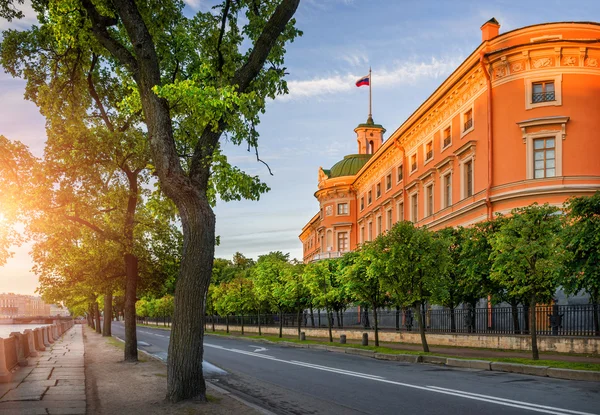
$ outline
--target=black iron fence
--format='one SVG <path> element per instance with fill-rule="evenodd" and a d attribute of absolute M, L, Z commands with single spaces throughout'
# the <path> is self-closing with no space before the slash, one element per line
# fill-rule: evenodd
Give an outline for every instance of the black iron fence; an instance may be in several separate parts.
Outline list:
<path fill-rule="evenodd" d="M 472 308 L 462 307 L 454 309 L 440 308 L 420 310 L 427 332 L 434 333 L 472 333 L 495 334 L 530 334 L 531 319 L 529 307 L 513 307 Z M 552 306 L 536 306 L 537 333 L 543 335 L 572 336 L 600 336 L 598 324 L 600 317 L 600 306 L 588 305 L 556 305 Z M 383 330 L 418 331 L 418 324 L 414 309 L 406 309 L 396 310 L 377 310 L 378 327 Z M 374 329 L 374 317 L 372 311 L 367 312 L 363 311 L 334 312 L 330 314 L 333 328 L 356 329 Z M 326 311 L 315 311 L 311 313 L 306 311 L 300 315 L 299 323 L 297 314 L 283 314 L 282 319 L 283 327 L 320 328 L 328 327 Z M 213 323 L 218 325 L 247 326 L 258 326 L 258 315 L 207 316 L 206 324 L 210 327 Z M 260 314 L 260 325 L 278 327 L 280 323 L 280 316 L 276 314 Z"/>

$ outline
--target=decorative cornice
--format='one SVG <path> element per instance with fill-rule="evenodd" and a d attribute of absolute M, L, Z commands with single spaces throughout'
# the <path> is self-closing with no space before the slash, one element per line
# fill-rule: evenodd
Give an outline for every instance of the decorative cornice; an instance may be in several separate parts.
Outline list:
<path fill-rule="evenodd" d="M 547 117 L 537 118 L 521 121 L 516 123 L 521 129 L 523 141 L 525 144 L 527 136 L 527 127 L 550 125 L 561 125 L 561 132 L 563 141 L 566 137 L 566 123 L 570 120 L 570 116 L 551 116 Z"/>
<path fill-rule="evenodd" d="M 423 181 L 434 174 L 436 170 L 435 168 L 429 168 L 425 173 L 418 177 L 418 180 Z"/>
<path fill-rule="evenodd" d="M 439 171 L 443 169 L 446 165 L 453 162 L 456 157 L 454 154 L 451 154 L 438 163 L 434 165 L 435 166 L 433 167 Z"/>
<path fill-rule="evenodd" d="M 459 157 L 468 151 L 474 151 L 476 145 L 476 141 L 474 140 L 470 140 L 455 151 L 454 154 L 455 156 Z"/>

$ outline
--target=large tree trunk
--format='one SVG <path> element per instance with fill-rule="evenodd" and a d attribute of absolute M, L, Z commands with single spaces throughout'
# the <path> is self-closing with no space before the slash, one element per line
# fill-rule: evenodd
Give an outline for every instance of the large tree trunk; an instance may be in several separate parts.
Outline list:
<path fill-rule="evenodd" d="M 530 329 L 531 333 L 532 355 L 532 360 L 539 360 L 539 354 L 537 342 L 537 332 L 536 309 L 536 300 L 535 296 L 532 296 L 530 304 L 531 325 Z"/>
<path fill-rule="evenodd" d="M 257 312 L 258 322 L 258 333 L 260 337 L 262 335 L 261 320 L 260 307 Z"/>
<path fill-rule="evenodd" d="M 189 194 L 185 205 L 178 205 L 183 231 L 183 251 L 179 276 L 176 284 L 175 305 L 168 355 L 168 370 L 167 401 L 176 402 L 186 399 L 194 398 L 206 402 L 206 387 L 202 370 L 205 308 L 205 299 L 210 281 L 214 256 L 215 230 L 215 217 L 205 196 Z"/>
<path fill-rule="evenodd" d="M 398 306 L 396 306 L 395 309 L 396 310 L 395 315 L 395 319 L 396 331 L 399 331 L 400 329 L 400 307 Z"/>
<path fill-rule="evenodd" d="M 101 322 L 99 306 L 97 302 L 95 302 L 94 305 L 95 325 L 95 329 L 96 333 L 101 334 L 102 330 L 101 326 Z"/>
<path fill-rule="evenodd" d="M 126 254 L 124 258 L 125 262 L 126 272 L 125 302 L 124 306 L 125 328 L 125 337 L 124 360 L 127 362 L 138 362 L 136 320 L 136 313 L 135 308 L 138 271 L 138 260 L 133 254 Z"/>
<path fill-rule="evenodd" d="M 416 304 L 415 302 L 415 313 L 417 317 L 418 327 L 419 325 L 419 331 L 421 339 L 423 350 L 423 351 L 428 353 L 429 351 L 428 343 L 427 342 L 425 332 L 425 323 L 422 315 L 421 312 L 422 303 L 421 302 L 417 302 Z"/>
<path fill-rule="evenodd" d="M 374 325 L 375 333 L 375 346 L 378 347 L 379 347 L 378 325 L 377 305 L 374 303 L 372 304 L 373 308 Z"/>
<path fill-rule="evenodd" d="M 315 326 L 315 323 L 314 314 L 312 306 L 311 305 L 310 310 L 311 325 L 314 329 Z"/>
<path fill-rule="evenodd" d="M 89 303 L 87 315 L 88 326 L 93 329 L 95 330 L 94 317 L 94 308 L 93 303 Z"/>
<path fill-rule="evenodd" d="M 106 290 L 104 297 L 104 318 L 102 336 L 108 337 L 112 336 L 111 328 L 113 311 L 112 310 L 112 299 L 113 295 L 111 290 Z"/>
<path fill-rule="evenodd" d="M 283 320 L 283 313 L 282 309 L 280 309 L 279 314 L 279 333 L 278 337 L 281 338 L 282 338 Z"/>

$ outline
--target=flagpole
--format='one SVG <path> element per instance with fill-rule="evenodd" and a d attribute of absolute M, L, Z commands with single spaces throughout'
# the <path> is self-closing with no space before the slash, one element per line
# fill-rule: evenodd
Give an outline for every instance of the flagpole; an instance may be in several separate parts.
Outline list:
<path fill-rule="evenodd" d="M 371 94 L 372 83 L 371 68 L 370 66 L 369 73 L 369 114 L 368 119 L 372 121 L 372 92 Z"/>

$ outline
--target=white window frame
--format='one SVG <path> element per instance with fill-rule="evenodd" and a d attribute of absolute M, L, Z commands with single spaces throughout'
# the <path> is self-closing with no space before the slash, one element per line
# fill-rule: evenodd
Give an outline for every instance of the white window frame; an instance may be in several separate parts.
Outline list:
<path fill-rule="evenodd" d="M 418 152 L 419 151 L 415 150 L 408 156 L 409 168 L 409 176 L 414 174 L 414 173 L 418 171 Z M 415 162 L 416 169 L 412 170 L 412 158 L 414 155 L 416 159 Z"/>
<path fill-rule="evenodd" d="M 346 231 L 340 231 L 336 232 L 336 248 L 338 252 L 348 252 L 349 250 L 350 241 L 349 240 L 349 232 L 345 230 Z M 340 248 L 339 244 L 340 240 L 340 235 L 341 235 L 344 234 L 346 235 L 346 240 L 347 244 L 346 249 L 342 251 Z"/>
<path fill-rule="evenodd" d="M 347 202 L 340 202 L 336 204 L 336 216 L 348 216 L 350 213 L 350 204 Z M 340 205 L 344 205 L 346 206 L 345 213 L 339 213 L 339 209 Z"/>
<path fill-rule="evenodd" d="M 550 106 L 562 106 L 562 73 L 551 71 L 540 75 L 526 77 L 524 78 L 525 86 L 525 109 L 529 110 L 541 107 Z M 545 81 L 554 81 L 555 97 L 555 101 L 546 101 L 538 103 L 531 103 L 532 98 L 533 84 L 537 82 L 542 82 Z"/>
<path fill-rule="evenodd" d="M 475 193 L 475 159 L 474 155 L 469 155 L 459 162 L 460 167 L 461 199 L 462 200 L 468 197 L 472 197 Z M 467 196 L 466 188 L 465 175 L 465 166 L 470 160 L 472 163 L 472 172 L 471 176 L 472 188 L 472 196 Z"/>
<path fill-rule="evenodd" d="M 397 202 L 396 207 L 396 216 L 397 220 L 396 222 L 404 221 L 404 200 Z M 402 212 L 402 216 L 401 214 Z"/>
<path fill-rule="evenodd" d="M 423 164 L 425 165 L 432 161 L 434 158 L 434 139 L 432 136 L 432 138 L 423 144 L 423 157 L 424 161 Z M 427 158 L 427 145 L 431 143 L 431 150 L 432 154 L 431 158 Z"/>
<path fill-rule="evenodd" d="M 430 217 L 434 215 L 435 209 L 435 192 L 434 181 L 432 180 L 423 185 L 424 193 L 423 191 L 424 197 L 424 218 Z M 430 206 L 429 205 L 428 194 L 428 190 L 431 186 L 431 194 L 432 198 L 431 203 L 431 211 L 429 211 Z"/>
<path fill-rule="evenodd" d="M 373 239 L 373 222 L 371 221 L 370 220 L 367 224 L 367 237 L 368 241 L 372 241 Z"/>
<path fill-rule="evenodd" d="M 562 167 L 562 147 L 563 135 L 562 131 L 551 130 L 553 131 L 542 131 L 525 134 L 526 150 L 526 158 L 527 162 L 526 167 L 526 179 L 534 179 L 534 145 L 534 140 L 540 138 L 554 138 L 555 142 L 555 177 L 545 178 L 546 179 L 551 179 L 563 176 Z M 535 179 L 536 180 L 544 180 L 542 179 Z"/>
<path fill-rule="evenodd" d="M 362 245 L 365 241 L 365 226 L 361 226 L 360 229 L 360 242 Z"/>
<path fill-rule="evenodd" d="M 383 194 L 383 192 L 381 188 L 382 182 L 381 184 L 381 180 L 375 184 L 375 198 L 376 200 L 381 198 Z M 377 190 L 379 185 L 379 193 Z"/>
<path fill-rule="evenodd" d="M 393 188 L 393 170 L 386 174 L 384 180 L 385 188 L 384 192 L 386 193 L 392 190 Z M 388 176 L 390 179 L 390 186 L 388 189 L 387 184 L 387 180 Z"/>
<path fill-rule="evenodd" d="M 474 122 L 475 117 L 474 116 L 474 106 L 475 105 L 471 104 L 469 106 L 463 107 L 460 113 L 460 123 L 461 139 L 468 134 L 474 130 L 475 123 Z M 470 110 L 471 112 L 473 121 L 470 128 L 467 130 L 463 130 L 464 125 L 465 121 L 465 117 L 466 113 Z"/>
<path fill-rule="evenodd" d="M 453 123 L 449 122 L 440 130 L 440 153 L 444 151 L 452 146 L 452 124 Z M 446 129 L 450 129 L 450 143 L 446 146 L 444 146 L 444 141 L 445 137 L 444 136 L 444 132 Z"/>
<path fill-rule="evenodd" d="M 376 227 L 375 231 L 376 233 L 376 237 L 382 234 L 383 232 L 383 220 L 382 215 L 377 215 L 376 218 Z"/>
<path fill-rule="evenodd" d="M 403 166 L 404 162 L 403 162 L 396 166 L 396 177 L 397 181 L 396 183 L 398 184 L 402 182 L 403 182 L 404 175 Z M 398 180 L 399 175 L 398 174 L 398 169 L 402 170 L 402 179 L 400 180 Z"/>
<path fill-rule="evenodd" d="M 385 213 L 386 221 L 386 230 L 388 231 L 392 228 L 393 224 L 393 214 L 391 206 L 390 208 L 385 210 L 386 214 Z M 388 220 L 389 218 L 389 222 Z"/>
<path fill-rule="evenodd" d="M 453 179 L 452 175 L 453 175 L 452 169 L 448 169 L 440 174 L 440 178 L 441 188 L 440 195 L 442 203 L 441 204 L 442 209 L 448 208 L 448 207 L 452 206 L 453 202 L 452 192 L 453 190 Z M 447 204 L 447 201 L 445 191 L 446 190 L 445 181 L 447 176 L 450 176 L 450 204 Z"/>
<path fill-rule="evenodd" d="M 420 192 L 416 191 L 409 195 L 409 213 L 410 221 L 413 223 L 417 223 L 419 219 L 418 211 L 419 205 L 418 200 L 419 202 L 419 193 Z M 416 207 L 416 212 L 413 212 L 413 197 L 415 197 L 417 202 Z"/>

